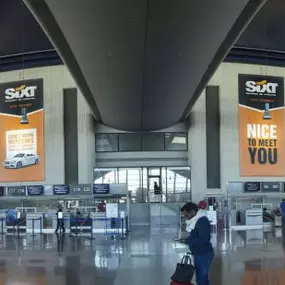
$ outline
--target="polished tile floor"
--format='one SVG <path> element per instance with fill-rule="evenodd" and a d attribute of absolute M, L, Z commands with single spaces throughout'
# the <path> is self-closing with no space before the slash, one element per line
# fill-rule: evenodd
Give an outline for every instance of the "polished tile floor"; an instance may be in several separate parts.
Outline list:
<path fill-rule="evenodd" d="M 83 285 L 91 284 L 102 285 L 143 285 L 147 284 L 160 285 L 169 284 L 169 278 L 173 272 L 176 263 L 187 250 L 185 246 L 174 241 L 178 234 L 176 229 L 152 229 L 140 227 L 133 229 L 129 237 L 124 240 L 114 240 L 110 238 L 106 238 L 102 235 L 96 235 L 96 239 L 92 240 L 87 236 L 72 237 L 68 235 L 63 236 L 49 235 L 22 235 L 0 236 L 0 285 L 46 285 L 50 284 Z M 211 269 L 211 285 L 285 285 L 285 260 L 284 256 L 285 242 L 285 232 L 280 229 L 274 229 L 269 232 L 258 231 L 236 232 L 229 232 L 222 231 L 217 234 L 213 234 L 213 240 L 216 250 L 216 256 Z"/>

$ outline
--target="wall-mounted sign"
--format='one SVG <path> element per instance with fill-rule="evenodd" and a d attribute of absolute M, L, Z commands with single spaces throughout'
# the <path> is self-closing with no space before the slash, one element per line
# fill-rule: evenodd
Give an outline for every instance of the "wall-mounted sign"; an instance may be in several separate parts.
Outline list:
<path fill-rule="evenodd" d="M 0 197 L 5 195 L 5 187 L 4 186 L 0 186 Z"/>
<path fill-rule="evenodd" d="M 119 217 L 119 213 L 118 204 L 116 203 L 107 203 L 106 206 L 106 217 L 109 218 L 117 218 Z"/>
<path fill-rule="evenodd" d="M 8 186 L 7 189 L 7 195 L 10 196 L 26 196 L 26 186 Z"/>
<path fill-rule="evenodd" d="M 108 195 L 110 192 L 110 185 L 108 184 L 93 184 L 93 194 L 102 195 Z"/>
<path fill-rule="evenodd" d="M 256 192 L 260 191 L 261 187 L 261 183 L 259 182 L 245 182 L 244 185 L 244 191 L 247 192 Z"/>
<path fill-rule="evenodd" d="M 52 196 L 53 194 L 53 186 L 51 185 L 44 185 L 44 195 L 47 196 Z"/>
<path fill-rule="evenodd" d="M 27 194 L 30 196 L 39 196 L 44 194 L 44 186 L 42 185 L 30 185 L 32 186 L 27 186 Z"/>
<path fill-rule="evenodd" d="M 71 185 L 70 188 L 70 195 L 92 195 L 92 189 L 91 184 L 81 184 L 79 185 Z"/>
<path fill-rule="evenodd" d="M 285 148 L 284 121 L 284 77 L 278 77 L 259 75 L 253 75 L 239 74 L 239 136 L 240 176 L 285 176 L 285 156 L 284 152 Z"/>
<path fill-rule="evenodd" d="M 69 185 L 54 185 L 53 188 L 53 194 L 56 195 L 68 195 L 69 193 Z"/>
<path fill-rule="evenodd" d="M 261 191 L 264 192 L 280 192 L 281 188 L 280 186 L 280 182 L 262 182 L 261 187 Z"/>

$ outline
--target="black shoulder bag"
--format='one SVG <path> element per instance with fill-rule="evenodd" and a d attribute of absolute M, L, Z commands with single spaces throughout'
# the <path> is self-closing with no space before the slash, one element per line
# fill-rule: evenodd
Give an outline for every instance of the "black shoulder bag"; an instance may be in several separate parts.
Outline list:
<path fill-rule="evenodd" d="M 180 283 L 189 283 L 192 281 L 195 270 L 195 268 L 192 264 L 190 253 L 186 253 L 188 254 L 184 255 L 180 263 L 177 263 L 175 272 L 174 273 L 171 278 L 171 280 Z"/>

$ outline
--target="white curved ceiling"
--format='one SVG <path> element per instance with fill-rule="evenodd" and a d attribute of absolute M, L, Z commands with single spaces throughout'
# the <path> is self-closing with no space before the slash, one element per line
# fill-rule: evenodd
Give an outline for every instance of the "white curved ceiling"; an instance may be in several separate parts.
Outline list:
<path fill-rule="evenodd" d="M 215 70 L 242 31 L 265 1 L 259 0 L 116 0 L 24 0 L 46 32 L 72 73 L 98 120 L 114 128 L 131 131 L 145 131 L 161 129 L 172 125 L 185 118 Z"/>

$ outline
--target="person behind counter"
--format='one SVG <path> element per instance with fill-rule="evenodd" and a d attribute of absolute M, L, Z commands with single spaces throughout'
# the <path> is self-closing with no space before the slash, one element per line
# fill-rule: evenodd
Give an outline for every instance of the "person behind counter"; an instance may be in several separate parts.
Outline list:
<path fill-rule="evenodd" d="M 63 211 L 61 206 L 58 206 L 58 209 L 56 214 L 57 216 L 57 227 L 55 231 L 55 233 L 58 233 L 59 228 L 62 232 L 63 233 L 65 233 L 64 221 L 63 216 Z"/>
<path fill-rule="evenodd" d="M 274 222 L 274 218 L 273 215 L 272 215 L 268 212 L 267 208 L 263 208 L 263 222 Z"/>
<path fill-rule="evenodd" d="M 17 215 L 16 211 L 14 210 L 16 209 L 9 209 L 7 213 L 7 218 L 8 220 L 12 220 L 16 219 Z"/>
<path fill-rule="evenodd" d="M 105 201 L 102 200 L 98 205 L 97 208 L 99 213 L 100 212 L 105 212 L 106 210 L 106 205 Z"/>

